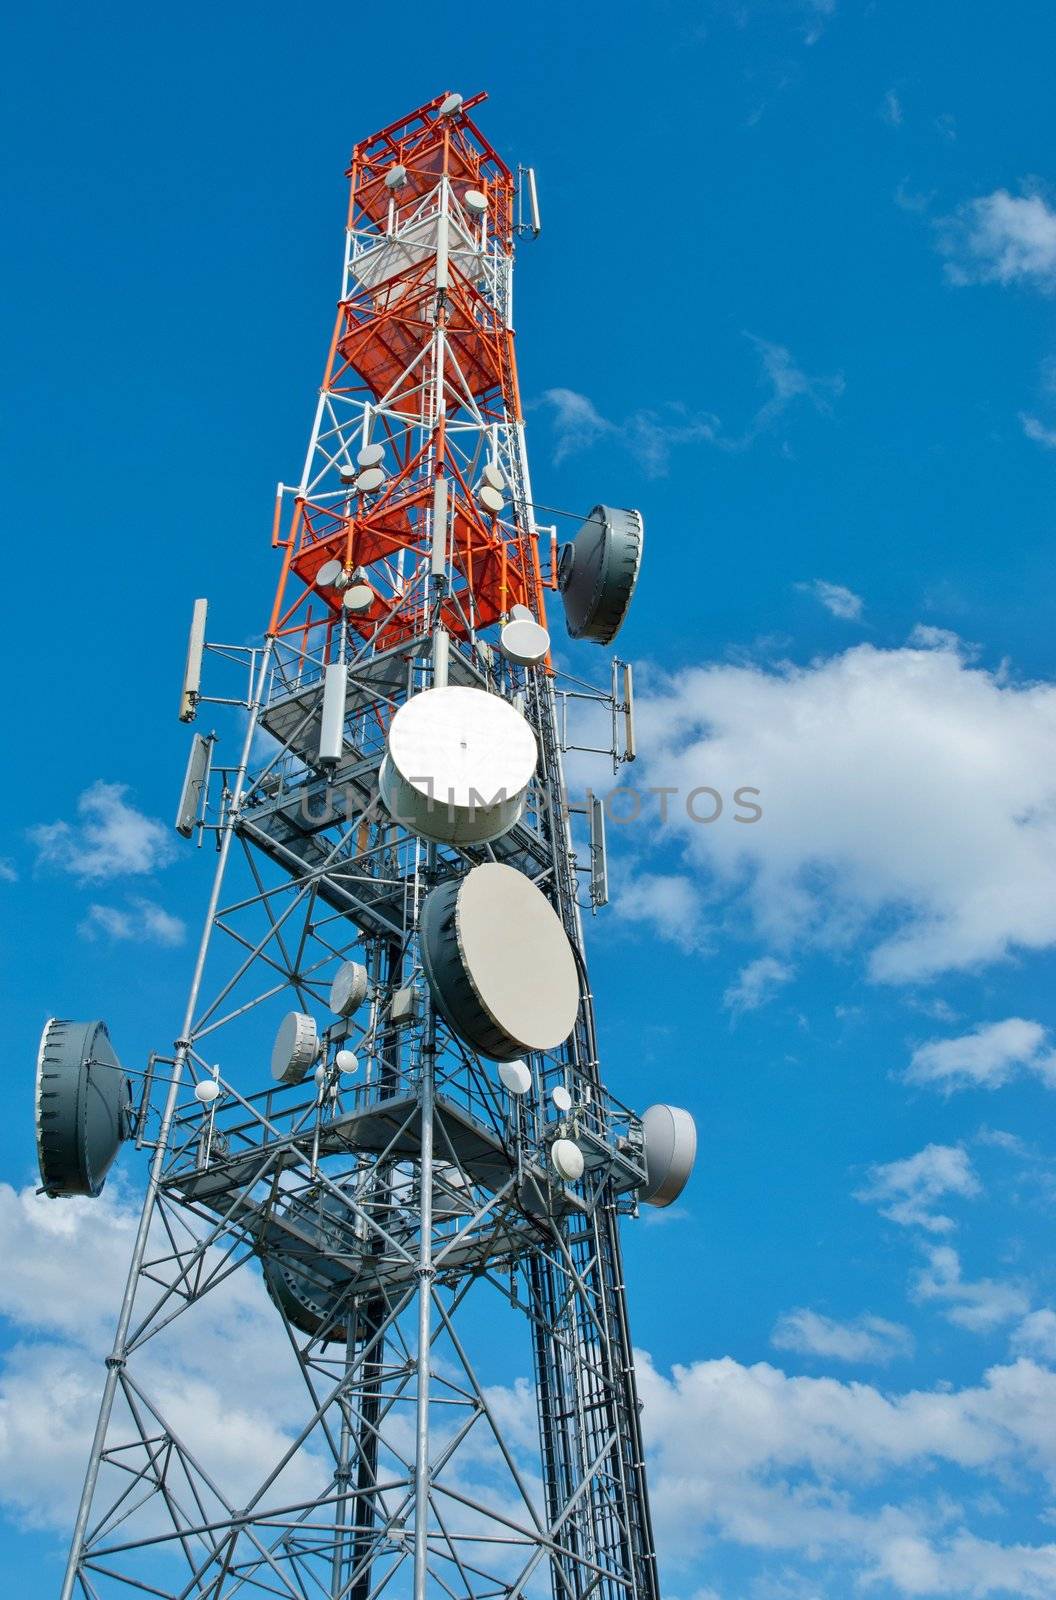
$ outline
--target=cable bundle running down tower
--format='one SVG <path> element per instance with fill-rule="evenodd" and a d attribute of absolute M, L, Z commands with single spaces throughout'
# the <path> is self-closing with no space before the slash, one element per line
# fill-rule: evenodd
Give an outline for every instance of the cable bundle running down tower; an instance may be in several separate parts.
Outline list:
<path fill-rule="evenodd" d="M 189 723 L 206 704 L 230 720 L 234 755 L 217 733 L 194 734 L 176 825 L 185 837 L 216 842 L 216 868 L 185 1018 L 172 1052 L 127 1075 L 101 1023 L 48 1022 L 37 1067 L 37 1136 L 43 1186 L 50 1195 L 97 1194 L 124 1139 L 154 1152 L 61 1597 L 271 1595 L 293 1600 L 555 1595 L 556 1600 L 655 1600 L 658 1590 L 617 1218 L 676 1198 L 692 1169 L 696 1137 L 688 1113 L 658 1105 L 639 1117 L 603 1086 L 583 945 L 579 877 L 563 786 L 558 676 L 551 662 L 544 593 L 559 587 L 571 636 L 609 644 L 629 607 L 644 541 L 638 513 L 597 506 L 556 561 L 556 537 L 534 521 L 510 319 L 514 234 L 539 231 L 533 173 L 512 175 L 468 115 L 480 100 L 444 95 L 356 147 L 339 311 L 300 484 L 278 489 L 273 538 L 283 563 L 269 628 L 260 646 L 207 644 L 205 602 L 196 605 L 180 715 Z M 274 1308 L 275 1352 L 264 1373 L 283 1438 L 267 1460 L 225 1438 L 239 1348 L 216 1349 L 208 1404 L 180 1391 L 180 1359 L 215 1306 L 251 1304 L 261 1279 Z M 633 759 L 630 667 L 614 662 L 611 695 L 575 687 L 571 695 L 604 701 L 627 734 L 614 760 Z M 589 811 L 591 904 L 606 900 L 601 808 Z"/>

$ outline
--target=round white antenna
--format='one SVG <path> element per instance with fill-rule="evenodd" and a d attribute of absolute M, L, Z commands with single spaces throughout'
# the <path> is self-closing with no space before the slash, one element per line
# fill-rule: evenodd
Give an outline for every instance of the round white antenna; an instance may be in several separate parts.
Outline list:
<path fill-rule="evenodd" d="M 393 191 L 401 187 L 406 181 L 407 174 L 404 166 L 397 164 L 390 168 L 384 179 L 386 188 Z"/>
<path fill-rule="evenodd" d="M 384 458 L 384 447 L 379 443 L 368 443 L 361 448 L 356 458 L 359 468 L 364 469 L 379 466 Z"/>
<path fill-rule="evenodd" d="M 385 479 L 385 472 L 379 466 L 369 466 L 359 472 L 355 482 L 355 487 L 358 493 L 372 493 L 380 489 Z"/>
<path fill-rule="evenodd" d="M 481 476 L 483 483 L 501 492 L 507 486 L 505 476 L 496 463 L 489 462 L 484 465 Z"/>
<path fill-rule="evenodd" d="M 483 215 L 487 209 L 487 200 L 485 195 L 480 191 L 473 189 L 467 189 L 463 196 L 463 204 L 468 211 L 477 216 Z"/>
<path fill-rule="evenodd" d="M 496 488 L 485 482 L 477 489 L 477 497 L 482 507 L 493 515 L 498 515 L 504 510 L 504 501 L 502 493 Z"/>
<path fill-rule="evenodd" d="M 346 611 L 357 615 L 369 611 L 374 599 L 374 590 L 367 584 L 354 584 L 346 589 L 343 598 L 343 604 Z"/>
<path fill-rule="evenodd" d="M 559 1085 L 553 1089 L 551 1096 L 552 1101 L 557 1110 L 563 1114 L 568 1112 L 572 1109 L 573 1101 L 571 1094 L 564 1086 Z"/>
<path fill-rule="evenodd" d="M 315 582 L 318 587 L 332 587 L 336 585 L 342 573 L 342 563 L 338 560 L 332 559 L 323 563 L 316 574 Z"/>
<path fill-rule="evenodd" d="M 315 1062 L 319 1052 L 318 1033 L 314 1019 L 306 1014 L 291 1012 L 283 1020 L 277 1033 L 273 1049 L 271 1066 L 272 1076 L 278 1081 L 293 1085 L 301 1082 Z"/>
<path fill-rule="evenodd" d="M 560 1178 L 566 1182 L 576 1182 L 582 1177 L 585 1166 L 584 1156 L 580 1148 L 574 1141 L 566 1139 L 557 1139 L 551 1147 L 551 1161 Z"/>
<path fill-rule="evenodd" d="M 461 108 L 464 99 L 460 93 L 454 92 L 446 96 L 439 109 L 439 116 L 444 117 L 454 116 Z"/>
<path fill-rule="evenodd" d="M 338 471 L 342 482 L 349 484 L 353 482 L 358 473 L 357 465 L 347 462 L 339 464 Z"/>
<path fill-rule="evenodd" d="M 498 1071 L 500 1081 L 511 1095 L 519 1097 L 528 1093 L 532 1085 L 531 1073 L 526 1063 L 521 1058 L 499 1064 Z"/>
<path fill-rule="evenodd" d="M 346 1018 L 354 1013 L 366 998 L 368 987 L 368 974 L 365 965 L 352 961 L 346 961 L 341 964 L 331 984 L 329 998 L 330 1009 L 339 1016 Z"/>
<path fill-rule="evenodd" d="M 535 736 L 525 718 L 503 697 L 473 687 L 449 686 L 418 692 L 398 710 L 390 726 L 387 751 L 379 775 L 380 796 L 392 816 L 424 838 L 443 843 L 485 843 L 501 836 L 520 819 L 539 755 Z"/>
<path fill-rule="evenodd" d="M 355 1053 L 348 1049 L 341 1049 L 336 1053 L 335 1063 L 341 1073 L 347 1075 L 351 1075 L 358 1071 L 359 1061 Z"/>
<path fill-rule="evenodd" d="M 213 1079 L 206 1079 L 196 1084 L 194 1092 L 195 1098 L 204 1105 L 209 1105 L 213 1103 L 219 1098 L 221 1091 L 219 1084 Z"/>
<path fill-rule="evenodd" d="M 433 1000 L 454 1031 L 483 1055 L 495 1061 L 513 1061 L 533 1050 L 551 1050 L 567 1039 L 575 1023 L 580 995 L 576 961 L 563 924 L 544 893 L 524 874 L 505 864 L 487 862 L 429 892 L 420 919 L 422 959 Z"/>
<path fill-rule="evenodd" d="M 504 656 L 515 664 L 527 667 L 536 666 L 544 660 L 550 649 L 550 636 L 547 630 L 530 618 L 517 617 L 505 624 L 500 631 L 499 648 Z"/>

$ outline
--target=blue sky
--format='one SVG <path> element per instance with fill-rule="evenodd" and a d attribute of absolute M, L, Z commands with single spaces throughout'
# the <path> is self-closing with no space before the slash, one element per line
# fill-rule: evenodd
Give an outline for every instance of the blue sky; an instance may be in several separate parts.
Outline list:
<path fill-rule="evenodd" d="M 120 1256 L 140 1174 L 133 1163 L 93 1219 L 32 1204 L 32 1056 L 46 1014 L 105 1015 L 126 1059 L 170 1040 L 179 1020 L 207 867 L 168 832 L 187 747 L 174 713 L 190 600 L 209 593 L 216 636 L 245 639 L 264 625 L 274 574 L 268 531 L 275 481 L 298 473 L 338 286 L 346 156 L 353 141 L 444 88 L 490 91 L 481 124 L 505 156 L 537 166 L 545 232 L 518 259 L 516 319 L 535 488 L 541 502 L 585 510 L 601 499 L 643 508 L 647 561 L 620 649 L 639 669 L 641 786 L 760 788 L 762 820 L 693 825 L 675 802 L 669 823 L 612 828 L 615 902 L 590 928 L 607 1077 L 621 1098 L 689 1105 L 701 1130 L 698 1174 L 675 1212 L 626 1230 L 634 1332 L 641 1351 L 666 1589 L 675 1600 L 833 1600 L 848 1595 L 1033 1596 L 1056 1592 L 1056 1274 L 1052 1268 L 1056 737 L 1050 603 L 1056 470 L 1056 188 L 1050 8 L 812 0 L 565 8 L 541 1 L 522 15 L 404 5 L 397 17 L 330 7 L 32 8 L 12 23 L 2 117 L 9 246 L 2 260 L 9 522 L 8 778 L 0 928 L 12 1049 L 0 1146 L 8 1269 L 0 1483 L 11 1572 L 53 1574 L 83 1438 L 46 1426 L 38 1375 L 50 1361 L 80 1417 L 95 1379 L 83 1358 L 107 1320 L 107 1265 Z M 57 1306 L 77 1270 L 86 1289 L 84 1326 Z M 603 653 L 573 650 L 568 662 L 603 677 Z"/>

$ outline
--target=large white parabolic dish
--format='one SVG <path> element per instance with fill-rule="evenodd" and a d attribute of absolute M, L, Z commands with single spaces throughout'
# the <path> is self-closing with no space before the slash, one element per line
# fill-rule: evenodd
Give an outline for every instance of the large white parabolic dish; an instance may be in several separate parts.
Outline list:
<path fill-rule="evenodd" d="M 500 837 L 519 820 L 538 757 L 536 739 L 526 719 L 504 698 L 473 687 L 453 686 L 422 691 L 397 710 L 389 730 L 388 747 L 378 776 L 382 800 L 395 820 L 428 840 L 451 844 L 484 843 Z"/>
<path fill-rule="evenodd" d="M 509 1061 L 531 1051 L 555 1049 L 569 1036 L 577 1018 L 580 994 L 575 956 L 559 917 L 541 890 L 513 867 L 488 862 L 432 891 L 424 904 L 420 925 L 422 960 L 434 1002 L 453 1030 L 482 1055 L 497 1061 Z"/>

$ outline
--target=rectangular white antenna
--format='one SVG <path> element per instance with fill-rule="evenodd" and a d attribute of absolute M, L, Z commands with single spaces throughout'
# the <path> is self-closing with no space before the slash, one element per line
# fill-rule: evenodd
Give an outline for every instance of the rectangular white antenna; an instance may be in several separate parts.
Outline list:
<path fill-rule="evenodd" d="M 539 237 L 541 226 L 535 172 L 533 167 L 527 167 L 528 194 L 531 217 L 531 225 L 533 237 Z"/>
<path fill-rule="evenodd" d="M 202 659 L 204 650 L 208 600 L 201 598 L 195 600 L 189 637 L 187 657 L 178 719 L 186 723 L 194 720 L 200 691 Z"/>
<path fill-rule="evenodd" d="M 341 758 L 344 747 L 344 729 L 346 706 L 347 671 L 344 662 L 329 663 L 325 669 L 318 760 L 321 765 L 336 765 Z"/>
<path fill-rule="evenodd" d="M 609 898 L 608 885 L 604 803 L 600 797 L 591 795 L 590 800 L 591 899 L 594 909 L 607 905 Z"/>
<path fill-rule="evenodd" d="M 434 484 L 433 517 L 431 543 L 431 576 L 436 577 L 445 577 L 447 570 L 448 515 L 448 486 L 446 477 L 437 477 Z"/>
<path fill-rule="evenodd" d="M 634 761 L 636 757 L 633 679 L 633 669 L 631 663 L 623 663 L 623 703 L 624 725 L 624 761 Z"/>
<path fill-rule="evenodd" d="M 183 838 L 190 838 L 200 817 L 202 796 L 207 781 L 211 744 L 210 738 L 195 733 L 193 738 L 178 805 L 175 823 L 176 830 Z"/>

